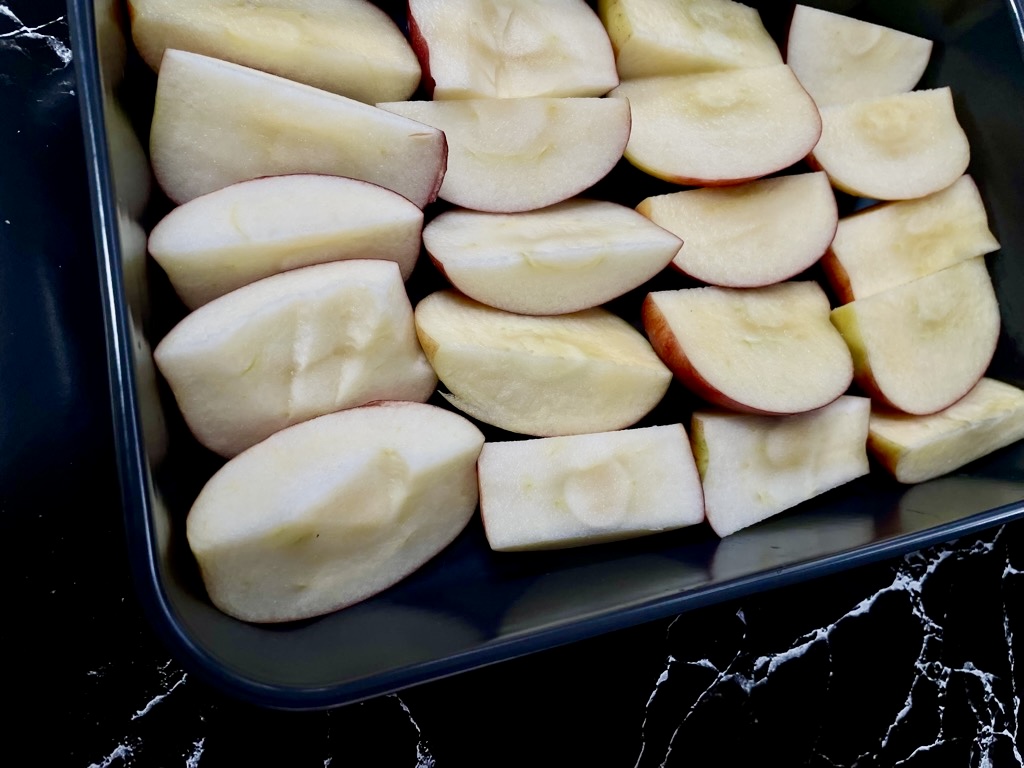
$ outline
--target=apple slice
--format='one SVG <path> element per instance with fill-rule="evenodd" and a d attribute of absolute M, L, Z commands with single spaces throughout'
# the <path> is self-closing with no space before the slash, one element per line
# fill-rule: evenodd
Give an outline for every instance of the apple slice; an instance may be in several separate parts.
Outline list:
<path fill-rule="evenodd" d="M 581 98 L 537 98 L 533 99 L 478 99 L 442 102 L 415 101 L 378 104 L 382 109 L 443 130 L 449 146 L 448 168 L 438 194 L 443 199 L 462 207 L 491 212 L 515 212 L 545 207 L 572 197 L 602 179 L 620 160 L 630 132 L 630 105 L 619 99 Z"/>
<path fill-rule="evenodd" d="M 681 424 L 631 430 L 486 444 L 479 458 L 480 507 L 488 542 L 496 552 L 565 548 L 631 538 L 701 523 L 704 518 L 701 484 L 685 430 Z"/>
<path fill-rule="evenodd" d="M 974 181 L 965 174 L 948 188 L 923 198 L 875 206 L 841 220 L 831 248 L 822 261 L 827 277 L 843 303 L 866 297 L 909 282 L 965 260 L 998 250 L 1000 245 L 989 229 L 985 207 Z"/>
<path fill-rule="evenodd" d="M 689 276 L 710 284 L 731 287 L 759 287 L 783 281 L 807 269 L 822 256 L 835 234 L 838 220 L 836 201 L 826 173 L 812 173 L 765 179 L 730 187 L 697 189 L 650 197 L 640 203 L 636 210 L 684 241 L 672 265 Z"/>
<path fill-rule="evenodd" d="M 662 0 L 599 0 L 599 12 L 615 51 L 618 70 L 622 79 L 702 72 L 736 68 L 768 66 L 783 63 L 779 49 L 764 27 L 757 10 L 730 0 L 687 0 L 683 2 L 666 2 Z"/>
<path fill-rule="evenodd" d="M 408 98 L 418 86 L 422 74 L 414 52 L 394 22 L 385 12 L 366 0 L 261 0 L 252 3 L 233 0 L 129 0 L 132 37 L 141 56 L 154 71 L 158 70 L 166 48 L 190 51 L 255 68 L 367 103 Z"/>
<path fill-rule="evenodd" d="M 309 175 L 266 177 L 236 184 L 194 199 L 170 212 L 153 230 L 149 238 L 149 252 L 166 272 L 182 300 L 191 310 L 251 282 L 286 270 L 331 261 L 353 259 L 379 259 L 397 262 L 403 279 L 409 278 L 419 254 L 423 212 L 399 194 L 366 182 L 340 177 Z"/>
<path fill-rule="evenodd" d="M 612 47 L 598 17 L 584 0 L 409 0 L 408 7 L 410 36 L 424 72 L 424 79 L 434 99 L 508 98 L 601 96 L 619 84 Z"/>
<path fill-rule="evenodd" d="M 430 405 L 415 403 L 384 403 L 324 416 L 283 430 L 227 463 L 211 478 L 197 498 L 187 518 L 187 537 L 212 602 L 222 611 L 247 622 L 279 622 L 314 617 L 356 603 L 398 582 L 443 550 L 465 528 L 478 502 L 476 463 L 484 438 L 477 428 L 461 416 Z"/>
<path fill-rule="evenodd" d="M 654 349 L 686 386 L 707 401 L 735 410 L 765 414 L 792 414 L 822 407 L 842 395 L 852 382 L 853 370 L 850 354 L 843 340 L 829 322 L 829 301 L 820 287 L 814 282 L 794 282 L 753 289 L 709 287 L 650 293 L 643 305 L 643 323 Z"/>
<path fill-rule="evenodd" d="M 929 62 L 933 45 L 931 40 L 838 14 L 802 5 L 796 5 L 788 35 L 786 59 L 805 88 L 820 106 L 840 104 L 892 95 L 912 90 L 923 74 Z"/>
<path fill-rule="evenodd" d="M 457 289 L 484 304 L 517 313 L 545 315 L 564 314 L 600 305 L 646 282 L 669 263 L 682 241 L 628 208 L 608 202 L 574 199 L 540 210 L 510 214 L 498 214 L 456 210 L 441 214 L 424 229 L 423 242 L 431 257 Z"/>
<path fill-rule="evenodd" d="M 881 464 L 899 481 L 905 483 L 919 483 L 951 472 L 975 460 L 1024 438 L 1024 391 L 993 379 L 983 378 L 966 396 L 948 408 L 932 415 L 912 416 L 875 410 L 871 415 L 868 447 Z"/>
<path fill-rule="evenodd" d="M 541 317 L 518 315 L 491 308 L 448 290 L 425 297 L 415 309 L 416 330 L 426 355 L 450 393 L 444 395 L 449 402 L 475 418 L 513 432 L 543 437 L 616 430 L 632 425 L 655 407 L 667 391 L 672 376 L 640 333 L 622 319 L 600 308 L 554 317 Z"/>
<path fill-rule="evenodd" d="M 844 396 L 827 406 L 809 413 L 780 417 L 744 415 L 698 411 L 692 416 L 691 439 L 704 490 L 707 519 L 714 531 L 723 537 L 768 518 L 869 472 L 866 447 L 871 403 L 867 398 Z"/>
<path fill-rule="evenodd" d="M 837 308 L 832 313 L 832 321 L 842 334 L 853 355 L 856 379 L 863 388 L 882 403 L 907 413 L 923 415 L 947 408 L 966 394 L 981 379 L 994 353 L 1000 330 L 1000 317 L 995 294 L 982 256 L 906 284 Z"/>
<path fill-rule="evenodd" d="M 913 92 L 821 108 L 822 135 L 811 156 L 812 164 L 827 172 L 834 186 L 850 194 L 882 200 L 898 200 L 922 197 L 939 191 L 951 185 L 967 168 L 970 157 L 969 141 L 957 120 L 950 88 Z"/>
<path fill-rule="evenodd" d="M 822 128 L 816 107 L 787 65 L 701 74 L 661 77 L 624 82 L 610 94 L 630 101 L 632 128 L 625 151 L 626 159 L 641 170 L 656 177 L 679 184 L 716 185 L 752 180 L 789 166 L 804 158 L 817 143 Z"/>
<path fill-rule="evenodd" d="M 388 261 L 347 261 L 312 266 L 264 279 L 212 301 L 186 317 L 159 344 L 154 355 L 194 436 L 203 444 L 223 456 L 234 455 L 289 425 L 323 414 L 379 400 L 426 401 L 433 392 L 437 381 L 416 340 L 411 307 L 396 264 Z"/>
<path fill-rule="evenodd" d="M 151 160 L 157 180 L 170 198 L 179 204 L 237 182 L 265 176 L 309 173 L 345 176 L 375 183 L 399 193 L 421 208 L 435 198 L 444 173 L 446 154 L 445 136 L 434 128 L 337 95 L 245 67 L 196 54 L 167 49 L 159 74 L 150 140 Z"/>

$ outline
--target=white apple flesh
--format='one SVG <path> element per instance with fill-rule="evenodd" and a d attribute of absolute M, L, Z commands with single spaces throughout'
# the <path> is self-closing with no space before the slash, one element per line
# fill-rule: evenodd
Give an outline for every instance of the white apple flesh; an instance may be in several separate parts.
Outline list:
<path fill-rule="evenodd" d="M 221 455 L 232 456 L 284 428 L 319 415 L 380 400 L 426 401 L 433 392 L 437 381 L 416 340 L 411 307 L 396 264 L 386 261 L 347 261 L 306 267 L 256 282 L 213 301 L 190 314 L 161 341 L 155 352 L 156 363 L 168 382 L 189 427 L 200 442 Z"/>
<path fill-rule="evenodd" d="M 465 418 L 436 407 L 415 403 L 384 403 L 320 417 L 278 433 L 225 464 L 202 489 L 187 518 L 187 537 L 212 602 L 225 613 L 248 622 L 281 622 L 313 617 L 348 606 L 390 587 L 439 553 L 462 531 L 475 510 L 478 497 L 476 463 L 484 436 Z"/>
<path fill-rule="evenodd" d="M 512 214 L 493 214 L 458 209 L 439 215 L 423 231 L 423 242 L 431 257 L 456 288 L 475 300 L 511 312 L 542 315 L 564 314 L 598 306 L 644 283 L 667 266 L 682 243 L 679 239 L 629 208 L 604 201 L 575 199 L 543 209 Z"/>
<path fill-rule="evenodd" d="M 448 166 L 438 196 L 461 207 L 490 212 L 517 212 L 545 207 L 575 196 L 604 177 L 620 159 L 630 133 L 630 111 L 628 103 L 619 99 L 581 98 L 538 98 L 530 99 L 480 99 L 436 102 L 416 101 L 379 104 L 382 109 L 443 130 L 448 142 Z"/>
<path fill-rule="evenodd" d="M 601 96 L 619 84 L 612 48 L 600 20 L 583 0 L 410 0 L 408 4 L 410 37 L 420 59 L 426 83 L 435 100 L 487 98 L 572 97 Z"/>
<path fill-rule="evenodd" d="M 151 232 L 148 245 L 150 254 L 166 272 L 178 294 L 191 310 L 239 287 L 280 272 L 325 262 L 352 259 L 392 260 L 398 264 L 403 279 L 409 278 L 419 254 L 423 211 L 399 194 L 369 183 L 341 177 L 316 175 L 271 176 L 232 185 L 192 200 L 174 209 Z"/>
<path fill-rule="evenodd" d="M 350 177 L 374 183 L 399 193 L 420 207 L 434 199 L 444 174 L 446 150 L 443 132 L 357 101 L 245 67 L 196 54 L 169 49 L 165 53 L 158 80 L 150 142 L 151 160 L 157 180 L 167 195 L 178 204 L 235 183 L 264 176 L 312 173 Z"/>
<path fill-rule="evenodd" d="M 856 478 L 868 474 L 869 467 L 866 449 L 870 404 L 867 398 L 844 396 L 825 407 L 808 413 L 781 417 L 759 416 L 698 411 L 693 414 L 691 432 L 693 450 L 703 483 L 707 521 L 718 535 L 723 537 L 769 518 Z"/>
<path fill-rule="evenodd" d="M 781 282 L 809 268 L 824 254 L 835 234 L 838 221 L 836 200 L 827 177 L 823 172 L 764 179 L 729 187 L 695 189 L 650 197 L 637 205 L 637 211 L 682 239 L 683 243 L 672 263 L 681 272 L 708 284 L 738 288 L 758 287 Z"/>
<path fill-rule="evenodd" d="M 629 100 L 633 124 L 625 152 L 626 159 L 644 172 L 667 181 L 682 184 L 711 186 L 752 180 L 787 167 L 804 158 L 815 147 L 822 130 L 816 106 L 788 67 L 782 65 L 702 74 L 659 77 L 622 82 L 610 95 Z"/>
<path fill-rule="evenodd" d="M 991 280 L 982 257 L 978 257 L 903 285 L 834 309 L 831 318 L 852 351 L 858 384 L 878 401 L 903 412 L 921 415 L 933 413 L 948 407 L 965 395 L 981 379 L 993 356 L 1000 331 L 1000 314 Z"/>
<path fill-rule="evenodd" d="M 820 408 L 844 394 L 853 379 L 851 355 L 842 338 L 829 321 L 829 301 L 822 290 L 815 282 L 794 282 L 754 289 L 708 287 L 649 293 L 643 307 L 644 326 L 656 352 L 683 383 L 702 398 L 733 410 L 766 414 L 790 414 Z"/>
<path fill-rule="evenodd" d="M 422 73 L 412 48 L 390 17 L 378 7 L 365 0 L 252 0 L 242 3 L 232 0 L 129 0 L 132 37 L 141 56 L 154 71 L 159 70 L 164 51 L 169 48 L 189 51 L 244 65 L 367 103 L 408 98 L 417 88 Z"/>
<path fill-rule="evenodd" d="M 611 432 L 485 444 L 479 459 L 480 511 L 490 547 L 498 552 L 566 548 L 632 538 L 700 523 L 704 518 L 702 488 L 686 432 L 681 424 Z"/>
<path fill-rule="evenodd" d="M 415 311 L 416 329 L 425 354 L 449 392 L 444 397 L 461 410 L 479 420 L 513 432 L 543 437 L 609 431 L 632 425 L 655 407 L 667 391 L 672 376 L 643 336 L 625 321 L 601 308 L 552 317 L 523 316 L 494 309 L 448 290 L 432 294 L 418 304 Z"/>
<path fill-rule="evenodd" d="M 900 31 L 846 16 L 798 4 L 794 11 L 787 42 L 786 60 L 805 88 L 820 106 L 845 103 L 897 94 L 912 90 L 926 70 L 932 51 L 932 41 Z"/>
<path fill-rule="evenodd" d="M 822 262 L 825 272 L 841 301 L 845 303 L 870 296 L 914 280 L 966 260 L 998 250 L 1000 245 L 989 229 L 985 207 L 972 177 L 964 175 L 944 190 L 922 198 L 875 206 L 841 220 L 831 247 Z"/>

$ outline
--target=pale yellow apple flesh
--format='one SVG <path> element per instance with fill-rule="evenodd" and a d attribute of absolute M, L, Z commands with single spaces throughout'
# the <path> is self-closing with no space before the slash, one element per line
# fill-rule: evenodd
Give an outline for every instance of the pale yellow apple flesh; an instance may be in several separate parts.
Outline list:
<path fill-rule="evenodd" d="M 484 438 L 476 427 L 459 415 L 432 406 L 415 403 L 384 403 L 321 417 L 283 430 L 227 463 L 207 482 L 187 517 L 187 537 L 212 602 L 227 614 L 249 622 L 280 622 L 313 617 L 356 603 L 393 585 L 439 553 L 462 531 L 474 512 L 478 497 L 476 463 Z"/>
<path fill-rule="evenodd" d="M 601 96 L 616 86 L 619 81 L 611 45 L 600 21 L 584 0 L 412 0 L 408 4 L 411 38 L 422 63 L 426 81 L 434 99 L 507 98 Z"/>
<path fill-rule="evenodd" d="M 604 201 L 575 199 L 539 210 L 512 214 L 496 214 L 462 210 L 449 211 L 434 219 L 423 232 L 424 245 L 432 258 L 456 288 L 475 300 L 513 313 L 542 315 L 563 314 L 600 305 L 642 284 L 667 266 L 682 241 L 629 208 Z"/>
<path fill-rule="evenodd" d="M 682 184 L 716 185 L 751 180 L 788 167 L 805 157 L 818 141 L 822 127 L 815 104 L 786 65 L 689 75 L 658 77 L 623 82 L 610 95 L 629 100 L 633 125 L 625 151 L 626 159 L 641 170 L 664 180 Z"/>
<path fill-rule="evenodd" d="M 158 183 L 174 202 L 181 203 L 235 183 L 264 176 L 311 173 L 350 177 L 374 183 L 399 193 L 420 207 L 434 199 L 445 169 L 446 147 L 443 133 L 434 128 L 334 94 L 248 68 L 204 56 L 168 49 L 165 53 L 158 80 L 150 143 L 151 160 Z"/>
<path fill-rule="evenodd" d="M 849 349 L 829 321 L 829 299 L 815 282 L 794 282 L 754 289 L 734 289 L 714 287 L 652 292 L 643 307 L 644 326 L 655 350 L 680 380 L 695 393 L 720 406 L 752 413 L 789 414 L 820 408 L 842 395 L 852 382 L 853 370 Z"/>
<path fill-rule="evenodd" d="M 267 278 L 212 301 L 186 317 L 158 345 L 154 358 L 172 390 L 189 427 L 200 442 L 221 455 L 232 456 L 285 427 L 320 415 L 378 400 L 426 401 L 433 392 L 437 381 L 418 344 L 414 331 L 412 310 L 396 264 L 388 261 L 347 261 L 308 267 Z"/>
<path fill-rule="evenodd" d="M 415 101 L 379 104 L 382 109 L 443 130 L 449 146 L 447 171 L 438 193 L 441 198 L 462 207 L 491 212 L 514 212 L 541 208 L 570 198 L 602 179 L 620 160 L 630 132 L 630 105 L 619 99 L 579 98 L 536 98 L 532 99 L 479 99 L 435 102 Z"/>
<path fill-rule="evenodd" d="M 682 239 L 683 243 L 672 264 L 683 273 L 709 284 L 740 288 L 763 286 L 783 281 L 807 269 L 822 256 L 835 234 L 838 220 L 836 201 L 827 177 L 823 172 L 765 179 L 729 187 L 695 189 L 650 197 L 637 205 L 637 211 Z"/>
<path fill-rule="evenodd" d="M 613 45 L 619 74 L 624 79 L 713 71 L 736 68 L 769 66 L 783 62 L 779 49 L 764 27 L 756 10 L 731 0 L 689 0 L 668 3 L 664 0 L 599 0 L 599 13 Z"/>
<path fill-rule="evenodd" d="M 194 199 L 170 212 L 150 233 L 149 252 L 166 273 L 185 304 L 193 309 L 251 282 L 286 270 L 332 261 L 352 259 L 376 259 L 396 261 L 405 280 L 410 276 L 419 254 L 423 212 L 401 195 L 369 183 L 341 177 L 316 175 L 272 176 L 236 184 Z"/>
<path fill-rule="evenodd" d="M 365 0 L 136 0 L 129 0 L 132 36 L 139 53 L 149 66 L 157 71 L 166 48 L 190 51 L 247 66 L 367 103 L 408 98 L 417 89 L 421 74 L 418 60 L 405 37 L 386 13 Z"/>
<path fill-rule="evenodd" d="M 842 219 L 829 252 L 823 262 L 827 276 L 843 303 L 863 298 L 906 283 L 966 260 L 998 250 L 1000 245 L 989 229 L 986 211 L 976 185 L 970 176 L 962 176 L 948 188 L 923 198 L 880 205 Z"/>
<path fill-rule="evenodd" d="M 853 195 L 881 200 L 898 200 L 922 197 L 946 188 L 965 172 L 971 156 L 968 140 L 957 119 L 950 88 L 907 93 L 821 108 L 822 134 L 811 158 L 814 164 L 827 172 L 834 186 Z"/>
<path fill-rule="evenodd" d="M 1024 438 L 1024 391 L 999 381 L 983 378 L 967 395 L 945 410 L 926 416 L 911 416 L 876 410 L 871 415 L 868 445 L 872 453 L 897 480 L 904 483 L 919 483 L 949 473 L 975 460 Z"/>
<path fill-rule="evenodd" d="M 928 65 L 933 45 L 932 41 L 900 31 L 838 14 L 802 5 L 796 5 L 787 40 L 786 61 L 819 106 L 847 103 L 911 91 L 918 82 Z"/>
<path fill-rule="evenodd" d="M 842 334 L 853 353 L 857 382 L 877 400 L 903 412 L 920 415 L 933 413 L 948 407 L 965 395 L 982 377 L 994 353 L 1000 330 L 1000 316 L 993 287 L 982 256 L 906 284 L 837 308 L 832 313 L 832 321 Z"/>
<path fill-rule="evenodd" d="M 638 429 L 510 442 L 488 442 L 479 457 L 480 507 L 488 542 L 495 551 L 515 551 L 564 548 L 621 540 L 697 524 L 704 520 L 703 493 L 687 436 L 681 424 Z"/>
<path fill-rule="evenodd" d="M 643 336 L 622 319 L 601 308 L 552 317 L 523 316 L 494 309 L 448 290 L 432 294 L 418 304 L 415 311 L 416 329 L 425 354 L 450 393 L 444 396 L 456 407 L 479 420 L 513 432 L 543 437 L 616 430 L 632 425 L 655 407 L 667 391 L 672 376 Z"/>
<path fill-rule="evenodd" d="M 808 413 L 781 417 L 759 416 L 698 411 L 692 416 L 691 441 L 703 484 L 707 520 L 719 536 L 725 536 L 766 519 L 868 473 L 869 467 L 866 449 L 870 404 L 867 398 L 844 396 L 825 407 Z"/>

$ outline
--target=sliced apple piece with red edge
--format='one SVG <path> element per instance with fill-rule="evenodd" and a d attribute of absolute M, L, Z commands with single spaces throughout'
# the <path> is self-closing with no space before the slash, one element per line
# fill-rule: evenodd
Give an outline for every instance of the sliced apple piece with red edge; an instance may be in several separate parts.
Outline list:
<path fill-rule="evenodd" d="M 408 7 L 410 38 L 423 68 L 425 84 L 434 99 L 565 97 L 602 96 L 619 83 L 612 48 L 601 22 L 591 8 L 581 0 L 409 0 Z"/>
<path fill-rule="evenodd" d="M 921 78 L 929 62 L 933 46 L 932 41 L 897 30 L 835 13 L 802 5 L 796 5 L 789 30 L 786 52 L 786 62 L 794 71 L 802 84 L 819 106 L 847 103 L 911 91 Z"/>
<path fill-rule="evenodd" d="M 449 146 L 448 167 L 438 194 L 443 199 L 462 207 L 491 212 L 513 212 L 542 208 L 570 198 L 602 179 L 620 160 L 630 132 L 630 105 L 619 99 L 583 98 L 537 98 L 533 99 L 480 99 L 449 101 L 414 101 L 379 104 L 379 108 L 444 130 Z"/>
<path fill-rule="evenodd" d="M 610 202 L 574 199 L 543 209 L 512 214 L 499 214 L 462 210 L 447 211 L 436 218 L 423 231 L 423 242 L 432 259 L 456 288 L 477 301 L 515 313 L 544 315 L 563 314 L 597 306 L 637 287 L 666 267 L 681 244 L 681 240 L 630 209 Z"/>
<path fill-rule="evenodd" d="M 829 251 L 822 260 L 822 266 L 839 299 L 844 303 L 869 296 L 906 283 L 966 260 L 998 250 L 1000 245 L 989 229 L 986 211 L 977 187 L 972 178 L 965 175 L 944 190 L 922 198 L 874 206 L 841 220 Z"/>
<path fill-rule="evenodd" d="M 849 350 L 829 320 L 829 301 L 822 289 L 814 282 L 792 282 L 754 289 L 707 287 L 650 293 L 643 304 L 643 324 L 654 348 L 682 383 L 705 400 L 737 411 L 766 414 L 790 414 L 820 408 L 844 394 L 853 379 L 853 367 Z"/>
<path fill-rule="evenodd" d="M 312 173 L 350 177 L 374 183 L 399 193 L 420 207 L 434 199 L 444 174 L 447 149 L 442 131 L 351 99 L 242 66 L 196 54 L 169 49 L 165 52 L 158 79 L 150 141 L 150 154 L 155 176 L 166 194 L 178 204 L 235 183 L 264 176 Z"/>
<path fill-rule="evenodd" d="M 185 50 L 244 65 L 367 103 L 408 98 L 416 89 L 421 79 L 420 67 L 412 48 L 393 20 L 382 10 L 366 0 L 264 0 L 242 3 L 232 0 L 129 0 L 133 41 L 145 62 L 156 72 L 166 49 Z"/>
<path fill-rule="evenodd" d="M 629 99 L 633 125 L 625 151 L 626 160 L 646 173 L 673 183 L 711 186 L 749 181 L 783 169 L 801 160 L 814 148 L 822 131 L 817 107 L 788 67 L 783 65 L 691 75 L 657 77 L 623 82 L 610 96 Z"/>
<path fill-rule="evenodd" d="M 601 308 L 552 317 L 523 316 L 492 308 L 450 291 L 441 291 L 424 298 L 415 309 L 415 323 L 420 342 L 437 375 L 448 389 L 447 400 L 472 417 L 509 431 L 542 437 L 608 431 L 629 427 L 651 411 L 663 397 L 671 381 L 671 375 L 644 337 L 624 320 Z"/>
<path fill-rule="evenodd" d="M 599 12 L 615 51 L 618 70 L 623 79 L 713 71 L 726 69 L 767 66 L 782 63 L 782 57 L 776 44 L 766 30 L 756 9 L 730 0 L 687 0 L 683 2 L 666 2 L 662 0 L 598 0 Z"/>
<path fill-rule="evenodd" d="M 495 551 L 516 551 L 575 547 L 637 537 L 697 524 L 704 520 L 703 493 L 686 432 L 681 424 L 629 430 L 486 444 L 479 458 L 480 507 L 488 543 Z"/>
<path fill-rule="evenodd" d="M 718 535 L 723 537 L 773 516 L 868 473 L 869 467 L 866 448 L 871 403 L 867 398 L 843 396 L 827 406 L 807 413 L 778 417 L 698 411 L 692 415 L 691 441 L 703 485 L 707 520 Z"/>
<path fill-rule="evenodd" d="M 192 200 L 172 210 L 149 234 L 149 252 L 165 271 L 185 305 L 193 309 L 242 286 L 280 272 L 324 262 L 351 259 L 379 259 L 397 262 L 403 279 L 409 278 L 419 254 L 423 212 L 399 194 L 367 182 L 340 177 L 317 175 L 272 176 L 232 185 Z"/>
<path fill-rule="evenodd" d="M 462 416 L 430 405 L 403 402 L 378 404 L 324 416 L 283 430 L 225 464 L 204 486 L 187 517 L 187 537 L 211 601 L 225 613 L 248 622 L 281 622 L 315 617 L 356 603 L 395 584 L 438 554 L 463 530 L 475 511 L 478 498 L 476 463 L 484 438 L 478 429 Z"/>
<path fill-rule="evenodd" d="M 232 456 L 286 427 L 319 415 L 380 400 L 426 401 L 435 390 L 436 378 L 416 340 L 410 303 L 396 264 L 388 261 L 346 261 L 308 267 L 267 278 L 216 299 L 187 316 L 158 345 L 154 358 L 172 390 L 189 427 L 200 442 L 221 455 Z"/>
<path fill-rule="evenodd" d="M 971 155 L 968 140 L 957 119 L 951 92 L 948 88 L 919 91 L 821 108 L 822 131 L 821 137 L 810 158 L 812 165 L 827 172 L 834 186 L 849 194 L 881 200 L 899 200 L 917 198 L 940 191 L 955 182 L 966 170 Z"/>
<path fill-rule="evenodd" d="M 973 461 L 1024 438 L 1024 391 L 1005 383 L 984 377 L 968 394 L 948 408 L 931 415 L 916 416 L 876 410 L 871 415 L 868 447 L 877 460 L 899 481 L 905 483 L 919 483 L 951 472 Z"/>
<path fill-rule="evenodd" d="M 948 407 L 965 395 L 981 379 L 993 356 L 1000 331 L 1000 317 L 995 294 L 983 257 L 977 257 L 906 284 L 842 306 L 832 311 L 832 321 L 848 344 L 853 356 L 857 381 L 862 388 L 882 403 L 904 412 L 921 415 L 933 413 Z"/>
<path fill-rule="evenodd" d="M 649 197 L 637 205 L 637 211 L 682 239 L 683 243 L 672 263 L 681 272 L 709 284 L 730 287 L 758 287 L 781 282 L 811 267 L 825 252 L 835 235 L 838 219 L 836 200 L 827 177 L 823 172 L 764 179 L 729 187 L 695 189 Z"/>

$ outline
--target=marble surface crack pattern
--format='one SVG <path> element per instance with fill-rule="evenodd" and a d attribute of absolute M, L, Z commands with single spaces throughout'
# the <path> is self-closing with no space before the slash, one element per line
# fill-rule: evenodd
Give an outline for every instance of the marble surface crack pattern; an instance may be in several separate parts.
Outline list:
<path fill-rule="evenodd" d="M 64 25 L 65 29 L 63 37 L 66 38 L 66 20 L 64 16 L 33 26 L 27 26 L 6 4 L 0 4 L 0 20 L 16 26 L 0 33 L 0 46 L 21 50 L 21 43 L 25 41 L 44 44 L 57 59 L 59 63 L 56 69 L 66 68 L 71 62 L 73 57 L 72 51 L 62 38 L 45 32 L 56 25 Z"/>

